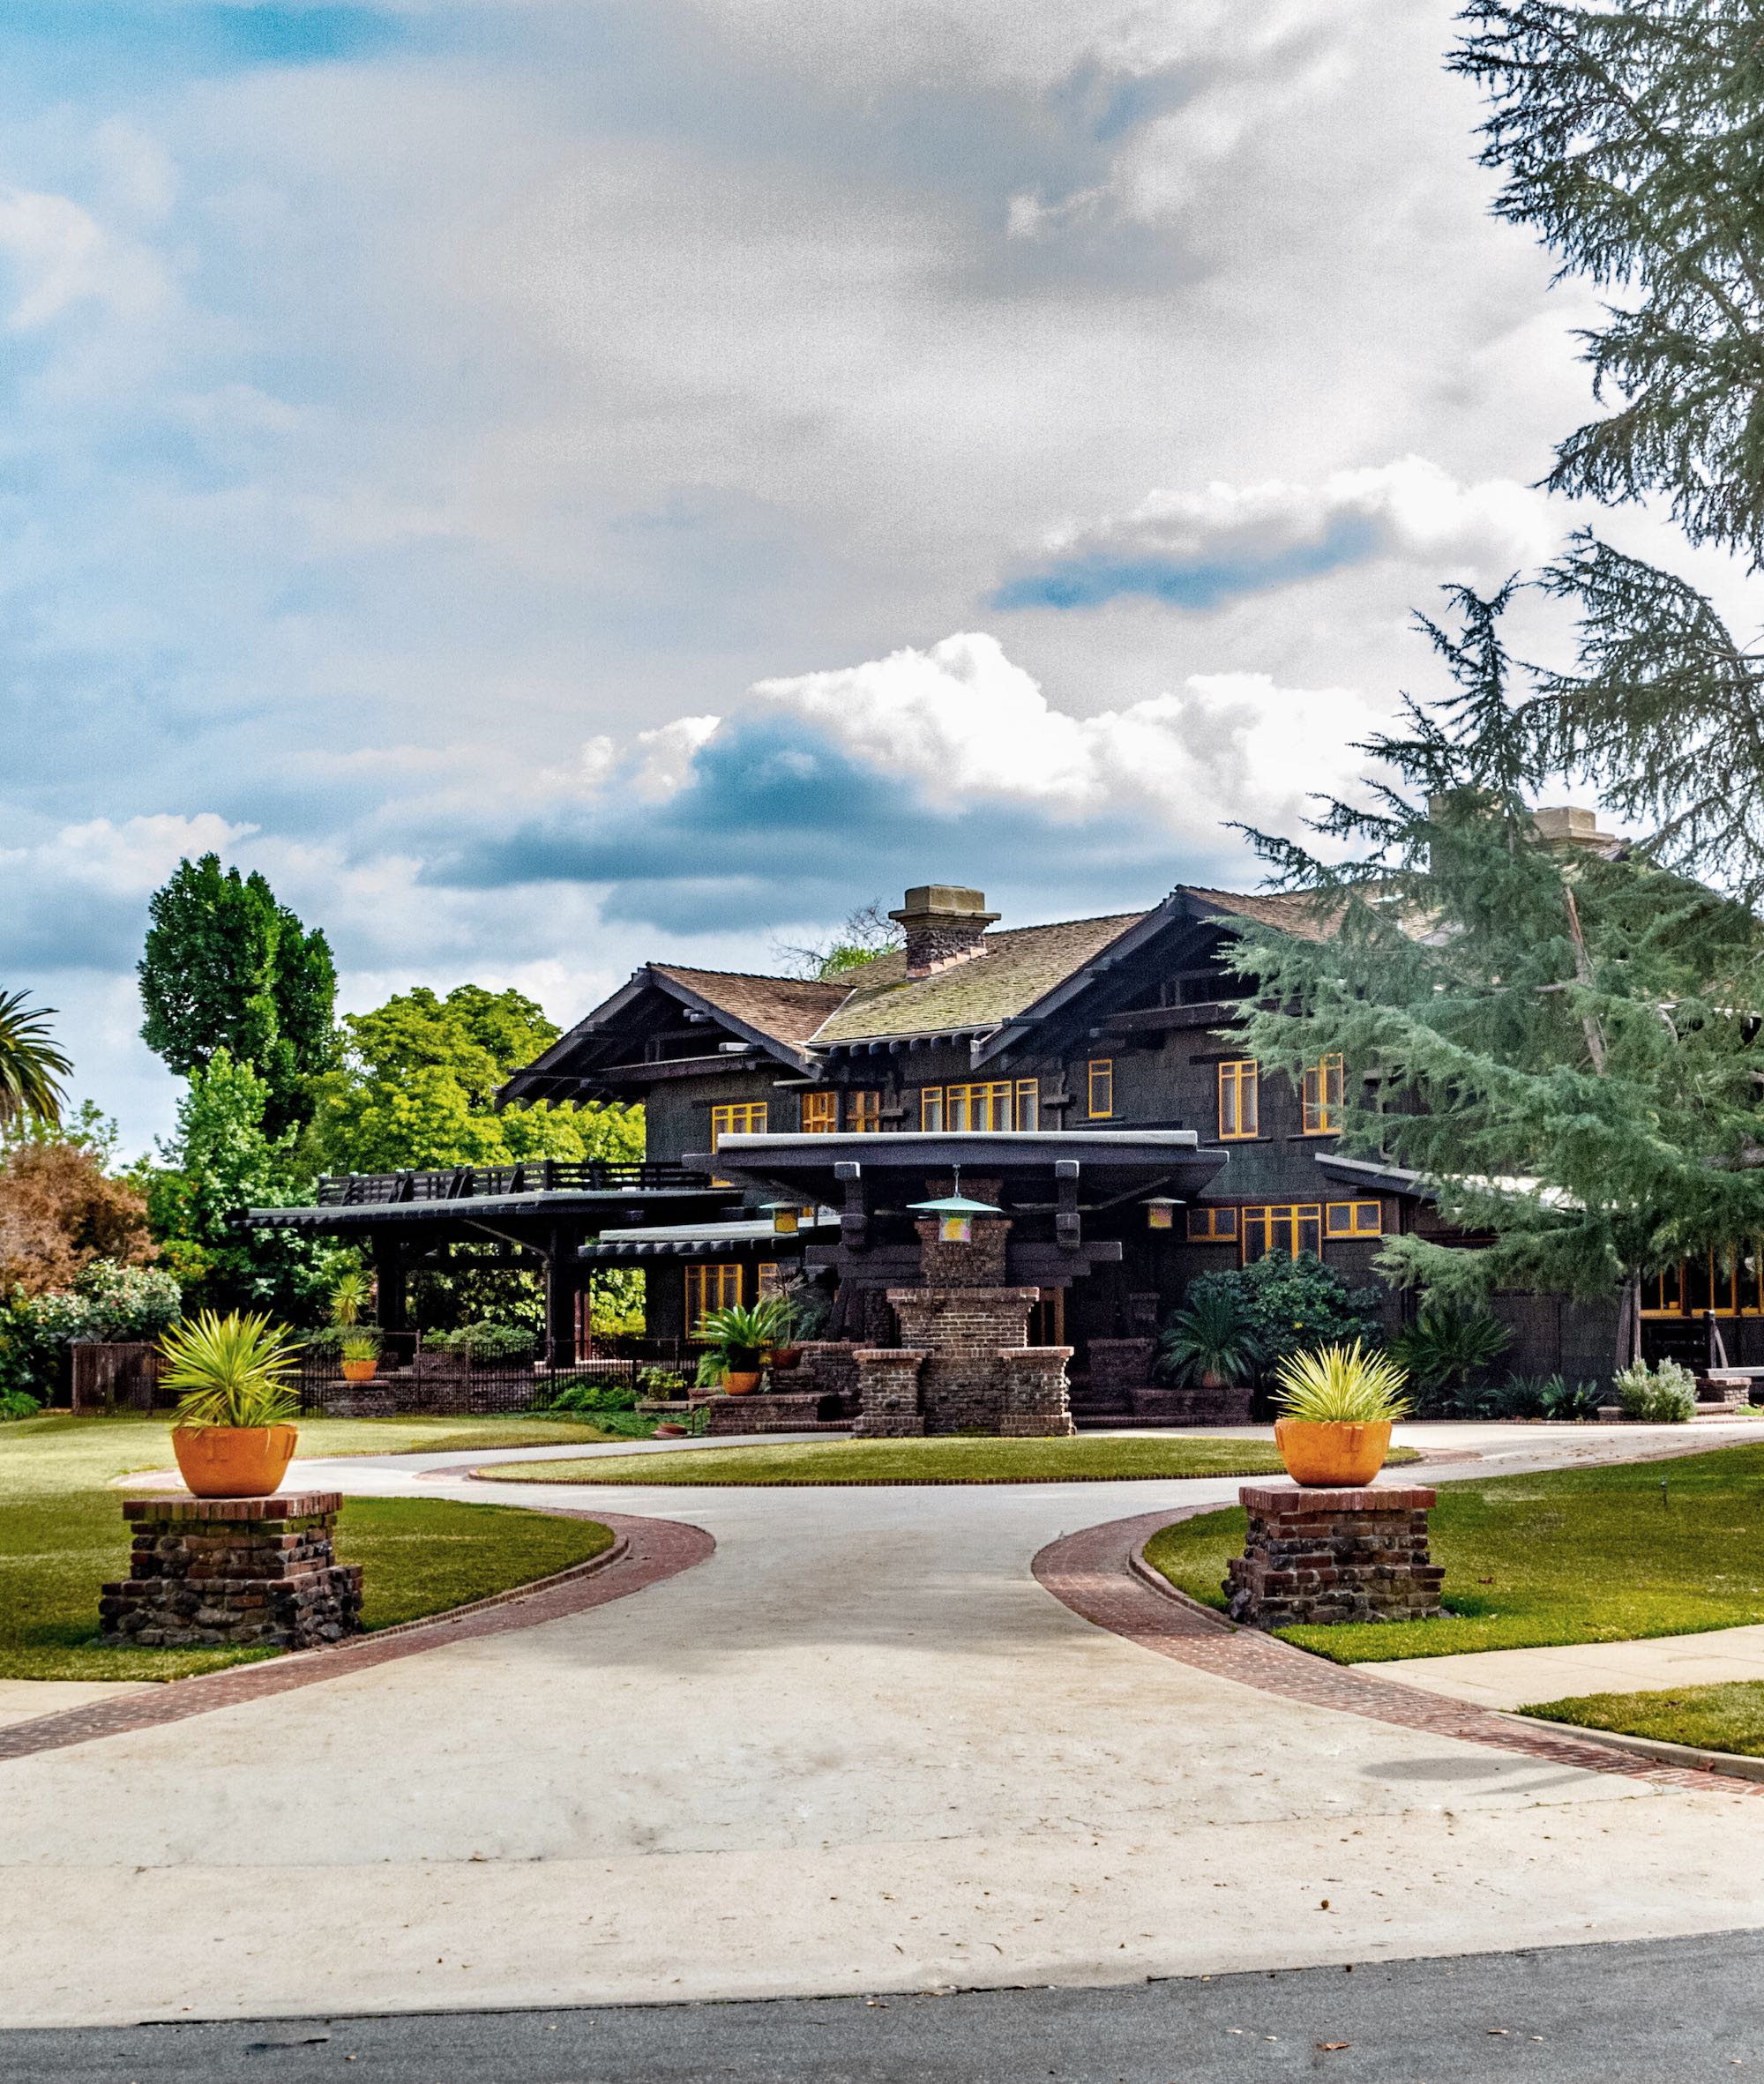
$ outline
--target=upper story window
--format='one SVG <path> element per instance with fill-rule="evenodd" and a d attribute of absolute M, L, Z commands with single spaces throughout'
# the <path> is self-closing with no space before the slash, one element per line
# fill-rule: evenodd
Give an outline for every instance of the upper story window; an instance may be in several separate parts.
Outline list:
<path fill-rule="evenodd" d="M 831 1133 L 838 1131 L 840 1094 L 835 1091 L 806 1091 L 801 1097 L 801 1131 L 805 1133 Z"/>
<path fill-rule="evenodd" d="M 1039 1086 L 1034 1079 L 923 1087 L 921 1092 L 921 1130 L 931 1133 L 982 1133 L 1038 1128 Z"/>
<path fill-rule="evenodd" d="M 880 1090 L 855 1090 L 846 1095 L 848 1125 L 855 1132 L 880 1132 L 883 1094 Z"/>
<path fill-rule="evenodd" d="M 1383 1230 L 1383 1205 L 1378 1199 L 1329 1203 L 1326 1211 L 1326 1232 L 1330 1238 L 1382 1236 Z"/>
<path fill-rule="evenodd" d="M 1343 1102 L 1344 1073 L 1342 1055 L 1328 1054 L 1304 1070 L 1302 1090 L 1303 1132 L 1306 1134 L 1328 1134 L 1340 1129 Z"/>
<path fill-rule="evenodd" d="M 1094 1119 L 1111 1117 L 1114 1113 L 1113 1059 L 1093 1059 L 1088 1064 L 1087 1088 L 1087 1109 L 1088 1117 Z"/>
<path fill-rule="evenodd" d="M 764 1133 L 767 1126 L 767 1102 L 740 1102 L 717 1105 L 711 1108 L 711 1145 L 714 1152 L 725 1136 L 744 1133 Z M 733 1183 L 716 1177 L 711 1184 L 716 1186 L 728 1186 Z"/>
<path fill-rule="evenodd" d="M 1248 1139 L 1259 1136 L 1259 1064 L 1256 1059 L 1225 1060 L 1218 1065 L 1218 1132 L 1221 1140 Z"/>
<path fill-rule="evenodd" d="M 1202 1203 L 1191 1205 L 1187 1212 L 1187 1237 L 1190 1242 L 1235 1243 L 1239 1236 L 1239 1210 L 1234 1206 Z"/>

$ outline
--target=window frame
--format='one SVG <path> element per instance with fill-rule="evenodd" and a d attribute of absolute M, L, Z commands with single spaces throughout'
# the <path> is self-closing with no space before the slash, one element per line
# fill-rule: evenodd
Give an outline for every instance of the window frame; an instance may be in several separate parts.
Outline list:
<path fill-rule="evenodd" d="M 840 1126 L 840 1094 L 837 1088 L 804 1091 L 801 1096 L 800 1132 L 804 1133 L 836 1133 Z M 811 1119 L 811 1114 L 824 1118 Z"/>
<path fill-rule="evenodd" d="M 723 1136 L 745 1133 L 766 1133 L 769 1102 L 715 1102 L 710 1109 L 711 1124 L 710 1137 L 712 1154 L 717 1149 Z M 727 1178 L 714 1177 L 710 1184 L 721 1189 L 735 1184 Z M 746 1117 L 739 1127 L 736 1126 L 733 1117 L 737 1115 Z M 757 1115 L 757 1122 L 751 1118 Z"/>
<path fill-rule="evenodd" d="M 1222 1142 L 1259 1139 L 1259 1060 L 1252 1058 L 1230 1058 L 1219 1061 L 1217 1072 L 1218 1139 Z"/>
<path fill-rule="evenodd" d="M 1245 1205 L 1240 1211 L 1240 1264 L 1245 1266 L 1264 1257 L 1279 1254 L 1291 1259 L 1308 1251 L 1321 1259 L 1323 1242 L 1323 1204 L 1297 1201 L 1293 1203 Z M 1290 1249 L 1276 1240 L 1275 1231 L 1287 1232 Z M 1314 1243 L 1304 1243 L 1303 1234 L 1307 1229 L 1314 1232 Z M 1252 1252 L 1252 1243 L 1261 1247 Z"/>
<path fill-rule="evenodd" d="M 701 1328 L 703 1318 L 713 1311 L 743 1302 L 743 1267 L 741 1262 L 690 1262 L 684 1270 L 684 1337 L 689 1343 L 706 1344 Z"/>
<path fill-rule="evenodd" d="M 1240 1211 L 1236 1205 L 1199 1203 L 1190 1205 L 1187 1210 L 1186 1242 L 1207 1244 L 1235 1244 L 1238 1242 L 1240 1229 Z"/>
<path fill-rule="evenodd" d="M 1114 1059 L 1110 1057 L 1087 1060 L 1087 1119 L 1111 1119 L 1114 1115 Z M 1099 1087 L 1103 1104 L 1098 1106 Z"/>
<path fill-rule="evenodd" d="M 1344 1242 L 1385 1235 L 1382 1200 L 1359 1199 L 1347 1201 L 1333 1201 L 1325 1205 L 1325 1237 L 1333 1241 Z M 1346 1217 L 1346 1221 L 1338 1228 L 1335 1219 L 1339 1214 Z"/>
<path fill-rule="evenodd" d="M 1345 1104 L 1345 1079 L 1344 1058 L 1340 1051 L 1323 1055 L 1315 1064 L 1305 1066 L 1302 1074 L 1301 1091 L 1302 1132 L 1306 1135 L 1327 1135 L 1340 1132 L 1340 1117 Z"/>
<path fill-rule="evenodd" d="M 847 1093 L 848 1126 L 853 1132 L 879 1132 L 881 1128 L 880 1117 L 885 1094 L 878 1088 L 850 1090 Z"/>
<path fill-rule="evenodd" d="M 1032 1131 L 1039 1128 L 1039 1079 L 1023 1079 L 1013 1080 L 968 1081 L 920 1088 L 921 1132 L 977 1135 L 1007 1132 L 1019 1128 Z M 976 1109 L 985 1117 L 982 1127 L 972 1126 Z"/>

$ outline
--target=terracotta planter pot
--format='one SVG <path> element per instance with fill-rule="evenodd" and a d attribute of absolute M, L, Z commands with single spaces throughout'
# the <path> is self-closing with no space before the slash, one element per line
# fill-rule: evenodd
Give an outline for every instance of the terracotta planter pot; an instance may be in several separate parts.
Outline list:
<path fill-rule="evenodd" d="M 250 1498 L 272 1496 L 280 1486 L 295 1451 L 298 1430 L 292 1423 L 258 1428 L 203 1427 L 173 1428 L 171 1438 L 179 1470 L 190 1492 L 202 1498 Z"/>
<path fill-rule="evenodd" d="M 762 1371 L 756 1370 L 750 1371 L 731 1371 L 725 1376 L 723 1386 L 726 1393 L 731 1395 L 751 1394 L 759 1391 L 762 1378 Z"/>
<path fill-rule="evenodd" d="M 1391 1423 L 1364 1423 L 1309 1422 L 1282 1418 L 1275 1424 L 1275 1444 L 1289 1473 L 1301 1487 L 1357 1487 L 1370 1483 L 1383 1467 L 1390 1448 Z"/>
<path fill-rule="evenodd" d="M 790 1345 L 775 1348 L 770 1356 L 769 1364 L 774 1371 L 786 1371 L 798 1368 L 802 1356 L 800 1347 Z"/>
<path fill-rule="evenodd" d="M 342 1375 L 346 1380 L 354 1383 L 364 1383 L 373 1380 L 376 1372 L 377 1359 L 354 1361 L 345 1360 L 340 1363 Z"/>
<path fill-rule="evenodd" d="M 661 1421 L 655 1426 L 655 1437 L 671 1438 L 687 1437 L 687 1427 L 677 1422 Z"/>

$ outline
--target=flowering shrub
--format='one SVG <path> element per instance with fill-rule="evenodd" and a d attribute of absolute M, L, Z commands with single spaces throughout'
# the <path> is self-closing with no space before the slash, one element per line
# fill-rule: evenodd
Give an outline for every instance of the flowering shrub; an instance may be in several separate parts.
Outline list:
<path fill-rule="evenodd" d="M 1693 1416 L 1695 1409 L 1695 1379 L 1690 1371 L 1671 1360 L 1663 1360 L 1651 1370 L 1646 1361 L 1639 1361 L 1613 1378 L 1620 1408 L 1626 1418 L 1652 1423 L 1683 1423 Z"/>

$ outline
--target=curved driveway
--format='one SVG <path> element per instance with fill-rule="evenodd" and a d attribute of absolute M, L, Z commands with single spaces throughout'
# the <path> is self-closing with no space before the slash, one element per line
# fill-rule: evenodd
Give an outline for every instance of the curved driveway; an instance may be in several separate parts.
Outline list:
<path fill-rule="evenodd" d="M 1282 1699 L 1146 1653 L 1080 1620 L 1034 1582 L 1029 1557 L 1058 1534 L 1130 1514 L 1234 1498 L 1237 1480 L 947 1489 L 537 1489 L 465 1482 L 455 1456 L 303 1464 L 295 1479 L 343 1489 L 647 1512 L 706 1528 L 718 1552 L 699 1568 L 605 1607 L 206 1714 L 0 1766 L 0 1862 L 13 1916 L 0 1961 L 0 2023 L 13 2025 L 832 1992 L 1116 1979 L 1730 1930 L 1763 1923 L 1764 1801 L 1573 1769 Z M 1426 1428 L 1425 1445 L 1482 1446 L 1484 1472 L 1719 1445 L 1745 1427 L 1668 1434 Z"/>

